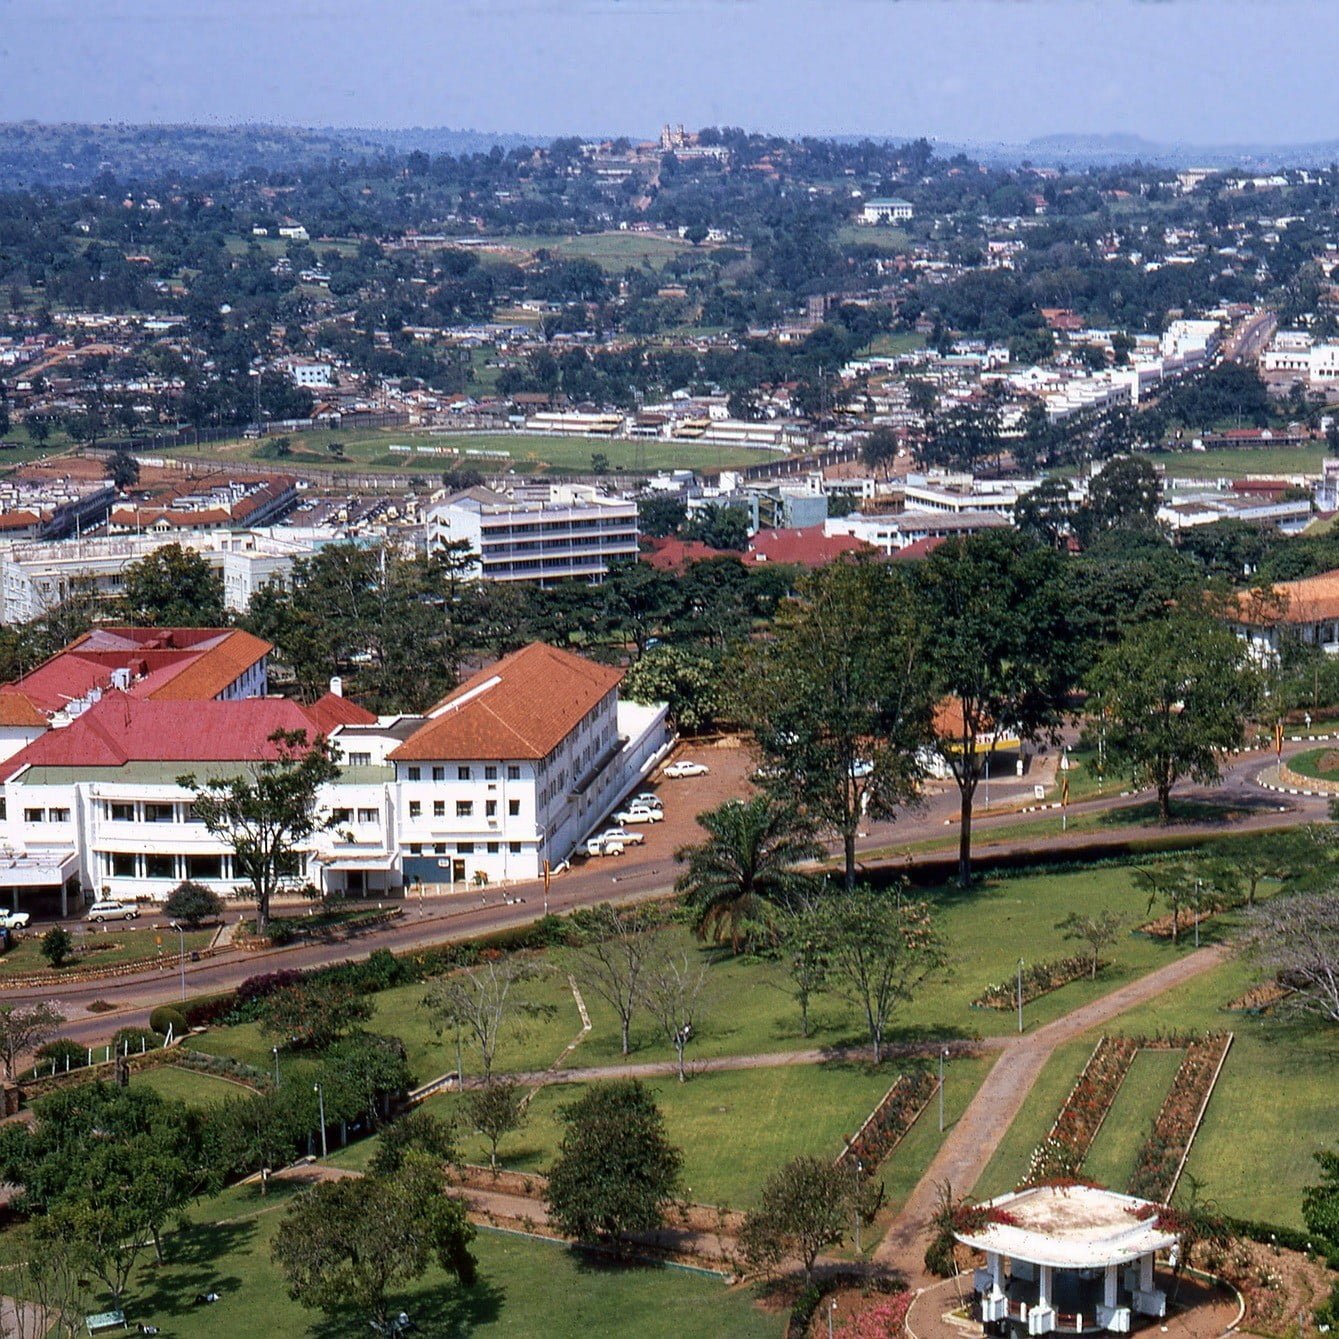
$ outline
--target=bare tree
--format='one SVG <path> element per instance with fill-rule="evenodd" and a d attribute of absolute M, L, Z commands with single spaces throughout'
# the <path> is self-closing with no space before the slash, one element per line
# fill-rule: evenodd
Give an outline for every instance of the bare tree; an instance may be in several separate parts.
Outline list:
<path fill-rule="evenodd" d="M 53 1006 L 41 1002 L 27 1006 L 0 1005 L 0 1058 L 3 1062 L 6 1078 L 13 1080 L 15 1064 L 19 1057 L 34 1050 L 52 1037 L 59 1026 L 65 1022 L 65 1015 Z"/>
<path fill-rule="evenodd" d="M 675 1050 L 679 1082 L 686 1082 L 685 1047 L 700 1023 L 704 1005 L 703 996 L 706 985 L 706 969 L 686 952 L 675 953 L 666 949 L 657 941 L 654 951 L 644 966 L 644 981 L 641 998 L 667 1040 Z"/>
<path fill-rule="evenodd" d="M 1339 1025 L 1339 898 L 1332 893 L 1307 893 L 1279 896 L 1255 908 L 1246 942 L 1258 962 L 1294 991 L 1290 1001 L 1293 1009 Z"/>
<path fill-rule="evenodd" d="M 613 1008 L 620 1022 L 621 1052 L 626 1056 L 630 1050 L 630 1024 L 640 1002 L 644 973 L 654 940 L 653 936 L 639 928 L 636 916 L 605 904 L 595 908 L 592 917 L 595 923 L 589 937 L 572 956 L 571 969 L 577 981 L 595 993 Z"/>
<path fill-rule="evenodd" d="M 553 1006 L 538 1004 L 515 992 L 516 986 L 534 978 L 539 972 L 533 964 L 514 958 L 505 958 L 472 968 L 462 969 L 432 982 L 423 1001 L 440 1034 L 452 1027 L 469 1035 L 479 1050 L 484 1083 L 491 1083 L 493 1065 L 505 1025 L 519 1014 L 531 1017 L 555 1013 Z"/>

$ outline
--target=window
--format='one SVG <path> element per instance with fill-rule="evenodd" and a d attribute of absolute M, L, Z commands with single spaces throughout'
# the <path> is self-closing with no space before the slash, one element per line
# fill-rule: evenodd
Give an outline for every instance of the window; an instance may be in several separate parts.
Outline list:
<path fill-rule="evenodd" d="M 421 804 L 418 800 L 409 801 L 408 808 L 408 815 L 411 819 L 420 817 L 421 813 Z"/>
<path fill-rule="evenodd" d="M 417 766 L 409 766 L 406 770 L 406 780 L 413 782 L 418 782 L 421 778 L 421 769 Z"/>
<path fill-rule="evenodd" d="M 169 879 L 175 878 L 175 856 L 168 854 L 149 853 L 145 857 L 145 878 Z"/>
<path fill-rule="evenodd" d="M 446 844 L 440 842 L 433 845 L 433 852 L 437 855 L 446 855 Z"/>
<path fill-rule="evenodd" d="M 421 853 L 421 843 L 409 843 L 409 852 L 411 856 L 419 856 Z"/>
<path fill-rule="evenodd" d="M 371 766 L 371 752 L 349 752 L 347 761 L 349 766 Z"/>
<path fill-rule="evenodd" d="M 490 799 L 486 801 L 486 817 L 492 818 L 496 816 L 497 812 L 497 801 Z"/>
<path fill-rule="evenodd" d="M 508 844 L 509 851 L 513 854 L 520 854 L 522 847 L 522 843 L 519 841 L 510 841 Z"/>
<path fill-rule="evenodd" d="M 24 813 L 24 821 L 28 823 L 40 823 L 44 821 L 45 815 L 44 810 L 40 808 L 25 808 Z"/>
<path fill-rule="evenodd" d="M 445 766 L 433 766 L 431 770 L 431 779 L 435 782 L 441 782 L 445 780 Z"/>
<path fill-rule="evenodd" d="M 457 850 L 458 854 L 474 854 L 475 843 L 471 841 L 457 843 Z"/>
<path fill-rule="evenodd" d="M 471 817 L 473 813 L 473 802 L 468 800 L 458 800 L 456 803 L 456 815 L 458 818 L 467 817 Z"/>
<path fill-rule="evenodd" d="M 484 770 L 485 781 L 495 781 L 497 778 L 497 767 L 494 765 L 487 765 Z"/>
<path fill-rule="evenodd" d="M 438 818 L 445 817 L 445 801 L 436 799 L 433 803 L 433 816 Z"/>
<path fill-rule="evenodd" d="M 136 856 L 130 853 L 115 852 L 110 855 L 110 873 L 113 877 L 126 878 L 132 878 L 136 876 Z"/>
<path fill-rule="evenodd" d="M 114 802 L 109 805 L 109 816 L 112 821 L 121 822 L 133 822 L 135 818 L 134 803 L 118 803 Z"/>
<path fill-rule="evenodd" d="M 464 765 L 457 767 L 457 779 L 461 781 L 467 781 L 471 780 L 471 767 Z"/>
<path fill-rule="evenodd" d="M 508 813 L 509 817 L 517 817 L 520 813 L 520 801 L 517 799 L 508 799 Z"/>
<path fill-rule="evenodd" d="M 175 821 L 175 812 L 173 804 L 159 804 L 146 802 L 144 806 L 144 821 L 150 823 L 170 823 Z"/>
<path fill-rule="evenodd" d="M 222 857 L 218 855 L 188 855 L 187 860 L 187 877 L 192 880 L 199 879 L 217 880 L 223 877 L 223 864 Z"/>
<path fill-rule="evenodd" d="M 488 854 L 499 854 L 500 845 L 498 841 L 491 841 L 486 844 Z"/>
<path fill-rule="evenodd" d="M 347 824 L 353 821 L 353 811 L 348 808 L 338 808 L 331 811 L 331 821 L 335 824 Z"/>
<path fill-rule="evenodd" d="M 521 773 L 520 766 L 516 764 L 507 764 L 507 780 L 518 781 L 521 779 Z"/>
<path fill-rule="evenodd" d="M 359 808 L 357 811 L 357 821 L 362 824 L 371 824 L 375 825 L 379 824 L 380 812 L 377 808 Z"/>
<path fill-rule="evenodd" d="M 65 823 L 70 821 L 71 811 L 67 808 L 53 808 L 48 811 L 48 821 L 54 823 Z"/>

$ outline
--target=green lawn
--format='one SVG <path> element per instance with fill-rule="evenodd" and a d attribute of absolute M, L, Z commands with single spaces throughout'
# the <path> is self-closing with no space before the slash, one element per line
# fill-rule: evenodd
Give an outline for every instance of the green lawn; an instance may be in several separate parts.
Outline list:
<path fill-rule="evenodd" d="M 159 1065 L 135 1072 L 132 1079 L 134 1087 L 151 1089 L 163 1097 L 181 1101 L 196 1107 L 210 1107 L 230 1099 L 249 1095 L 252 1090 L 242 1085 L 216 1076 L 174 1065 Z"/>
<path fill-rule="evenodd" d="M 1152 453 L 1153 459 L 1164 466 L 1169 477 L 1243 477 L 1249 475 L 1264 477 L 1297 474 L 1319 474 L 1326 452 L 1323 443 L 1312 447 L 1245 448 Z"/>
<path fill-rule="evenodd" d="M 472 1247 L 479 1262 L 479 1283 L 464 1291 L 436 1268 L 394 1298 L 413 1318 L 424 1336 L 488 1335 L 561 1339 L 620 1333 L 655 1339 L 703 1339 L 725 1333 L 745 1339 L 780 1336 L 782 1318 L 759 1311 L 746 1291 L 727 1288 L 719 1279 L 678 1269 L 612 1265 L 573 1254 L 562 1245 L 481 1229 Z M 251 1339 L 262 1334 L 321 1339 L 368 1332 L 365 1317 L 326 1318 L 291 1301 L 269 1255 L 288 1195 L 273 1192 L 263 1200 L 251 1189 L 236 1188 L 191 1211 L 189 1227 L 166 1236 L 167 1265 L 142 1265 L 132 1283 L 125 1309 L 132 1322 L 157 1324 L 166 1339 Z M 213 1289 L 222 1297 L 215 1305 L 195 1306 L 194 1296 Z"/>
<path fill-rule="evenodd" d="M 1134 1170 L 1136 1157 L 1146 1138 L 1184 1058 L 1184 1052 L 1179 1050 L 1141 1050 L 1135 1057 L 1107 1117 L 1084 1162 L 1085 1175 L 1116 1190 L 1124 1190 Z"/>
<path fill-rule="evenodd" d="M 1327 769 L 1322 768 L 1322 763 L 1327 761 L 1332 764 L 1339 760 L 1339 750 L 1327 747 L 1304 752 L 1287 760 L 1286 766 L 1293 771 L 1305 777 L 1330 781 L 1339 779 L 1339 767 L 1332 766 Z M 1320 727 L 1313 725 L 1313 730 Z"/>
<path fill-rule="evenodd" d="M 178 448 L 167 453 L 181 459 L 241 465 L 251 461 L 326 469 L 422 474 L 425 479 L 438 480 L 443 472 L 457 468 L 474 468 L 486 473 L 513 469 L 519 472 L 591 473 L 593 453 L 604 453 L 611 470 L 636 472 L 675 468 L 714 468 L 752 464 L 776 454 L 746 448 L 706 446 L 689 442 L 636 441 L 554 437 L 521 433 L 428 433 L 411 429 L 322 430 L 289 434 L 290 454 L 279 458 L 274 452 L 274 439 L 243 439 Z M 435 447 L 435 452 L 391 452 L 391 445 Z M 328 449 L 332 442 L 343 444 L 343 456 L 333 456 Z M 506 455 L 469 455 L 472 450 Z"/>
<path fill-rule="evenodd" d="M 100 926 L 77 924 L 71 929 L 77 960 L 60 970 L 72 974 L 80 969 L 116 965 L 124 962 L 161 956 L 165 970 L 176 970 L 179 964 L 180 940 L 176 932 L 168 929 L 129 929 L 124 921 Z M 0 982 L 6 975 L 50 970 L 50 965 L 40 952 L 40 933 L 28 930 L 17 937 L 10 951 L 0 959 Z M 186 951 L 206 948 L 216 932 L 211 928 L 185 934 Z"/>
<path fill-rule="evenodd" d="M 545 249 L 566 259 L 583 258 L 593 260 L 609 272 L 621 273 L 628 268 L 649 264 L 652 268 L 661 269 L 672 259 L 695 251 L 691 244 L 675 236 L 624 231 L 611 231 L 592 234 L 570 235 L 520 235 L 502 236 L 492 239 L 499 244 L 529 251 Z M 697 248 L 708 253 L 710 248 Z"/>

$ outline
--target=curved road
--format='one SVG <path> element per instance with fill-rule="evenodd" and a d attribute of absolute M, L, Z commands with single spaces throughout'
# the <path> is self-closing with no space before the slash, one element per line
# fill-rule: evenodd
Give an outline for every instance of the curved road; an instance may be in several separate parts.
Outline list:
<path fill-rule="evenodd" d="M 364 957 L 379 947 L 401 952 L 531 923 L 544 913 L 543 889 L 538 882 L 497 890 L 406 901 L 402 919 L 346 941 L 312 943 L 256 953 L 233 949 L 186 967 L 186 991 L 193 996 L 229 990 L 253 973 L 304 968 Z M 118 1027 L 145 1023 L 152 1007 L 181 998 L 178 961 L 170 954 L 162 969 L 79 984 L 18 988 L 0 993 L 5 1002 L 47 1000 L 62 1009 L 69 1021 L 61 1033 L 89 1045 L 102 1042 Z M 672 815 L 663 832 L 652 831 L 645 848 L 634 848 L 619 860 L 593 860 L 551 880 L 548 909 L 560 913 L 606 901 L 631 903 L 669 894 L 677 871 L 669 842 L 696 841 L 697 825 L 684 815 Z M 1325 816 L 1326 800 L 1278 795 L 1257 786 L 1255 776 L 1273 761 L 1272 753 L 1257 752 L 1240 756 L 1224 769 L 1223 783 L 1216 788 L 1184 787 L 1176 797 L 1231 804 L 1247 813 L 1229 826 L 1231 831 L 1295 825 Z M 1030 794 L 1032 781 L 992 781 L 995 805 L 988 815 L 979 809 L 974 820 L 974 850 L 995 853 L 1059 848 L 1077 851 L 1118 838 L 1164 831 L 1155 825 L 1113 831 L 1061 833 L 1058 811 L 1046 811 L 1058 829 L 1050 838 L 990 836 L 1010 824 L 1038 817 L 1002 811 L 1002 796 Z M 857 845 L 860 851 L 885 850 L 932 839 L 955 842 L 958 795 L 950 785 L 929 795 L 924 806 L 895 822 L 872 824 Z M 739 749 L 737 759 L 713 756 L 712 765 L 720 780 L 713 791 L 740 783 L 748 770 L 747 756 Z M 1147 803 L 1148 794 L 1090 800 L 1069 806 L 1071 816 Z M 904 867 L 943 862 L 945 850 L 889 860 Z M 1187 835 L 1227 831 L 1226 824 L 1178 824 L 1176 831 Z M 666 794 L 714 803 L 717 796 L 676 789 Z M 112 1004 L 114 1011 L 91 1014 L 86 1011 L 95 1000 Z M 1287 744 L 1285 757 L 1315 745 Z"/>

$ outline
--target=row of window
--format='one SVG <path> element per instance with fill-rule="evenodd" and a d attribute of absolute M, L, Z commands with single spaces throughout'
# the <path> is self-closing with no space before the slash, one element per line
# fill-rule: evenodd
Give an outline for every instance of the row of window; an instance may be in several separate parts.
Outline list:
<path fill-rule="evenodd" d="M 417 765 L 408 765 L 406 769 L 406 780 L 412 782 L 423 781 L 423 768 Z M 471 781 L 473 777 L 473 769 L 471 765 L 456 765 L 456 781 Z M 430 779 L 434 782 L 445 782 L 447 768 L 443 765 L 435 765 L 430 768 Z M 519 764 L 508 764 L 506 768 L 506 780 L 517 781 L 521 780 L 521 769 Z M 498 779 L 498 768 L 495 764 L 483 765 L 483 780 L 494 781 Z"/>
<path fill-rule="evenodd" d="M 474 816 L 474 800 L 456 800 L 455 805 L 455 817 L 460 818 L 469 818 Z M 433 800 L 432 805 L 432 817 L 437 818 L 446 818 L 446 800 Z M 408 817 L 413 820 L 422 816 L 422 801 L 410 800 L 408 804 Z M 496 819 L 498 811 L 498 801 L 489 798 L 485 802 L 484 817 Z M 519 799 L 509 799 L 508 804 L 508 817 L 516 817 L 520 815 L 521 803 Z"/>
<path fill-rule="evenodd" d="M 379 825 L 381 817 L 380 809 L 374 808 L 360 808 L 355 810 L 350 808 L 336 808 L 331 811 L 332 822 L 336 825 L 346 825 L 356 821 L 359 824 Z"/>
<path fill-rule="evenodd" d="M 223 855 L 156 853 L 100 852 L 100 860 L 103 878 L 143 878 L 183 880 L 219 880 L 233 877 L 231 857 Z"/>
<path fill-rule="evenodd" d="M 453 851 L 458 855 L 474 854 L 481 846 L 489 854 L 499 854 L 502 843 L 494 840 L 483 843 L 477 843 L 473 841 L 461 841 L 453 844 L 444 842 L 430 843 L 410 843 L 407 848 L 409 856 L 434 855 L 445 855 Z M 522 841 L 510 841 L 506 844 L 510 854 L 520 854 L 522 850 Z"/>
<path fill-rule="evenodd" d="M 24 821 L 31 824 L 50 823 L 67 823 L 71 821 L 71 809 L 62 807 L 45 808 L 24 808 Z"/>

